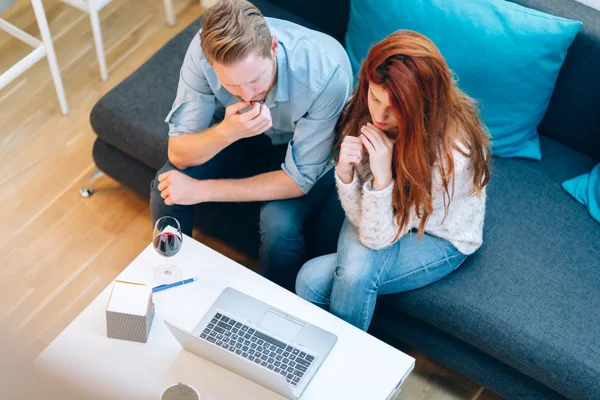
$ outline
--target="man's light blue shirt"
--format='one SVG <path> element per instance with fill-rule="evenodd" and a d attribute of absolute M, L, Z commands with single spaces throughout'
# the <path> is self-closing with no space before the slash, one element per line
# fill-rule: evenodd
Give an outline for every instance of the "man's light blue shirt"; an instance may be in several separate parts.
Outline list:
<path fill-rule="evenodd" d="M 317 180 L 332 168 L 331 155 L 335 137 L 335 125 L 352 90 L 353 79 L 349 59 L 343 47 L 334 39 L 324 34 L 287 21 L 270 18 L 266 18 L 271 34 L 276 36 L 279 46 L 277 53 L 277 81 L 264 102 L 270 109 L 273 125 L 265 134 L 270 137 L 273 145 L 289 144 L 282 168 L 299 186 L 304 193 L 308 193 Z M 181 134 L 202 132 L 214 123 L 222 120 L 225 108 L 240 101 L 221 85 L 202 51 L 198 33 L 190 44 L 181 70 L 176 99 L 166 121 L 170 126 L 169 135 L 176 136 Z"/>

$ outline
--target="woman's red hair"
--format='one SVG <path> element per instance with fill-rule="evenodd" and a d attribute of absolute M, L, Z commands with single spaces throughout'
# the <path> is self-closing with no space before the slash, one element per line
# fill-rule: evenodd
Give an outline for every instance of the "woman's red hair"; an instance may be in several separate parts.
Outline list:
<path fill-rule="evenodd" d="M 479 117 L 476 103 L 458 88 L 452 73 L 438 49 L 429 39 L 419 33 L 404 30 L 393 33 L 372 47 L 362 65 L 358 85 L 343 113 L 339 123 L 340 136 L 334 151 L 336 158 L 345 135 L 359 136 L 362 125 L 371 121 L 368 106 L 368 92 L 370 83 L 386 88 L 398 126 L 397 133 L 388 134 L 395 141 L 392 168 L 395 184 L 393 192 L 393 208 L 401 232 L 409 225 L 412 212 L 420 218 L 419 237 L 423 236 L 426 223 L 432 212 L 432 184 L 434 167 L 439 167 L 446 211 L 451 199 L 451 188 L 454 184 L 454 163 L 453 150 L 458 150 L 471 159 L 473 193 L 479 195 L 489 180 L 489 138 Z M 457 142 L 461 142 L 466 152 L 457 147 Z"/>

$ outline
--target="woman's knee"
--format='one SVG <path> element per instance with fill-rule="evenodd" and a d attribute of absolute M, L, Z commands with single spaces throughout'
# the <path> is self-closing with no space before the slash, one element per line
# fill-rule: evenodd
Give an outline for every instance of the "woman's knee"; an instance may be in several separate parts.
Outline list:
<path fill-rule="evenodd" d="M 360 267 L 353 263 L 346 263 L 345 265 L 341 265 L 335 270 L 334 275 L 334 279 L 336 286 L 345 286 L 350 288 L 354 288 L 365 287 L 371 281 L 371 277 L 368 273 L 368 268 L 362 265 Z"/>
<path fill-rule="evenodd" d="M 296 294 L 306 299 L 305 295 L 313 283 L 315 276 L 316 268 L 314 268 L 318 266 L 318 259 L 312 259 L 305 263 L 302 267 L 298 273 L 296 280 L 295 287 Z"/>
<path fill-rule="evenodd" d="M 378 283 L 378 275 L 381 268 L 380 262 L 386 262 L 375 254 L 372 254 L 376 251 L 366 248 L 364 245 L 345 247 L 344 250 L 339 252 L 337 262 L 338 266 L 335 270 L 334 275 L 335 285 L 342 285 L 354 288 L 366 288 L 370 290 L 376 290 Z"/>
<path fill-rule="evenodd" d="M 311 268 L 311 260 L 304 265 L 299 272 L 296 279 L 295 286 L 295 291 L 297 295 L 305 299 L 311 301 L 309 299 L 312 289 L 311 287 L 313 279 Z"/>
<path fill-rule="evenodd" d="M 333 280 L 333 272 L 335 268 L 336 257 L 334 253 L 313 259 L 304 264 L 297 276 L 295 288 L 297 295 L 313 303 L 320 304 L 328 304 Z"/>

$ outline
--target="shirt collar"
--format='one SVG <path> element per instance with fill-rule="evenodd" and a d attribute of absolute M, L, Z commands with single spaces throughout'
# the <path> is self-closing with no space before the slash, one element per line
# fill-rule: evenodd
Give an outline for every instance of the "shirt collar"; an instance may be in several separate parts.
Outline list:
<path fill-rule="evenodd" d="M 287 57 L 285 53 L 285 49 L 280 41 L 276 56 L 277 66 L 277 81 L 275 85 L 269 93 L 264 104 L 271 108 L 278 102 L 282 102 L 289 101 L 288 71 Z"/>

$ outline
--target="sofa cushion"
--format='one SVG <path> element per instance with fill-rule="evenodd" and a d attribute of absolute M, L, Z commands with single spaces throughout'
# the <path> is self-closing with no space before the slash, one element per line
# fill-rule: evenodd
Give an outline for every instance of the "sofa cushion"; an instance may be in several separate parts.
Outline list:
<path fill-rule="evenodd" d="M 563 188 L 580 203 L 586 206 L 592 218 L 600 224 L 600 163 L 593 168 L 591 172 L 568 180 L 563 183 Z"/>
<path fill-rule="evenodd" d="M 352 0 L 346 45 L 354 72 L 359 73 L 361 61 L 365 59 L 369 49 L 377 42 L 396 30 L 411 30 L 421 33 L 433 41 L 456 76 L 459 87 L 479 103 L 482 118 L 492 135 L 492 151 L 496 156 L 541 159 L 537 129 L 547 109 L 557 77 L 569 47 L 581 27 L 581 23 L 544 13 L 502 0 L 407 0 L 392 2 L 386 8 L 369 0 Z"/>
<path fill-rule="evenodd" d="M 554 15 L 583 22 L 583 27 L 570 48 L 556 83 L 553 95 L 544 118 L 538 129 L 541 135 L 545 135 L 594 158 L 600 159 L 600 114 L 597 109 L 600 102 L 600 75 L 597 70 L 600 63 L 600 11 L 592 8 L 573 0 L 509 0 L 522 5 Z"/>
<path fill-rule="evenodd" d="M 600 347 L 598 343 L 600 330 L 600 226 L 590 218 L 585 209 L 562 190 L 561 183 L 565 179 L 590 170 L 596 161 L 543 136 L 541 141 L 544 157 L 541 162 L 513 159 L 493 159 L 491 182 L 489 186 L 483 246 L 454 273 L 440 282 L 416 291 L 382 297 L 381 301 L 387 305 L 399 309 L 464 341 L 570 398 L 589 398 L 589 393 L 600 393 Z"/>
<path fill-rule="evenodd" d="M 96 104 L 91 113 L 91 123 L 95 132 L 102 140 L 134 158 L 157 170 L 163 166 L 167 159 L 168 126 L 164 121 L 172 106 L 176 93 L 180 69 L 187 49 L 193 37 L 199 32 L 200 18 L 177 35 L 135 72 L 109 92 Z M 288 20 L 313 29 L 315 26 L 290 12 L 265 0 L 254 0 L 253 3 L 267 16 Z"/>

